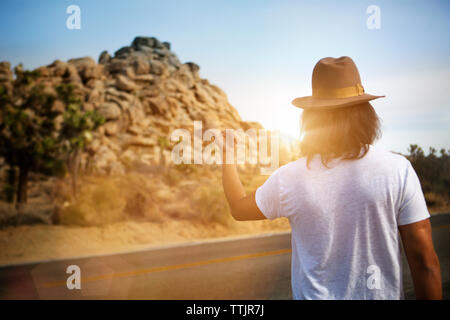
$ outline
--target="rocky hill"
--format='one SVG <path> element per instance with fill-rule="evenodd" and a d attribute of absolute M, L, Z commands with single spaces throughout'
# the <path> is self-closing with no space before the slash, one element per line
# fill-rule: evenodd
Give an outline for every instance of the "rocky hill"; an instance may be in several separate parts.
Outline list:
<path fill-rule="evenodd" d="M 49 92 L 53 92 L 55 87 L 61 83 L 72 83 L 84 102 L 82 107 L 86 110 L 96 109 L 107 121 L 99 128 L 82 159 L 82 166 L 91 168 L 95 173 L 122 174 L 130 167 L 155 166 L 169 156 L 168 151 L 160 150 L 170 139 L 170 133 L 177 128 L 193 129 L 193 121 L 203 121 L 203 129 L 213 128 L 261 128 L 258 123 L 243 121 L 234 107 L 228 102 L 226 94 L 218 87 L 201 78 L 199 74 L 199 66 L 192 62 L 182 63 L 171 49 L 170 43 L 160 41 L 153 37 L 136 37 L 129 46 L 122 47 L 111 56 L 106 50 L 100 54 L 97 64 L 91 57 L 76 58 L 65 62 L 58 60 L 49 65 L 38 68 L 40 80 Z M 3 61 L 0 65 L 0 82 L 7 86 L 13 78 L 10 64 Z M 55 108 L 64 108 L 63 103 L 55 103 Z"/>

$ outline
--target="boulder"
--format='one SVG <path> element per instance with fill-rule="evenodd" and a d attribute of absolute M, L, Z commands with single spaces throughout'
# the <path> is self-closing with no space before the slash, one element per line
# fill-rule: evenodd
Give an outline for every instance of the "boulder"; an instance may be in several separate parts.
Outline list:
<path fill-rule="evenodd" d="M 136 50 L 140 50 L 141 47 L 160 48 L 163 48 L 163 46 L 159 40 L 154 37 L 136 37 L 133 41 L 131 46 Z"/>
<path fill-rule="evenodd" d="M 184 65 L 180 65 L 179 69 L 175 72 L 172 75 L 173 78 L 177 79 L 184 84 L 184 85 L 187 89 L 191 89 L 194 87 L 195 83 L 194 77 L 190 69 L 187 65 L 183 64 Z"/>
<path fill-rule="evenodd" d="M 166 57 L 168 56 L 170 52 L 164 47 L 162 48 L 154 48 L 153 51 L 155 53 L 161 58 L 162 57 Z"/>
<path fill-rule="evenodd" d="M 120 127 L 118 122 L 116 121 L 109 121 L 104 124 L 105 129 L 105 133 L 109 136 L 113 136 L 118 134 L 120 130 Z"/>
<path fill-rule="evenodd" d="M 105 90 L 103 81 L 99 80 L 92 80 L 92 82 L 88 83 L 88 84 L 91 89 L 87 96 L 87 101 L 91 103 L 94 103 L 99 104 L 104 102 Z"/>
<path fill-rule="evenodd" d="M 96 65 L 92 67 L 88 67 L 83 70 L 82 75 L 83 80 L 88 81 L 92 79 L 100 79 L 104 73 L 104 67 L 101 65 Z"/>
<path fill-rule="evenodd" d="M 168 108 L 166 98 L 163 96 L 162 95 L 155 97 L 146 99 L 147 102 L 153 114 L 157 114 L 162 115 Z"/>
<path fill-rule="evenodd" d="M 127 60 L 121 59 L 113 58 L 108 62 L 110 63 L 105 64 L 105 67 L 108 72 L 113 74 L 117 73 L 121 73 L 125 74 L 126 73 L 126 69 L 130 67 L 129 63 Z"/>
<path fill-rule="evenodd" d="M 173 66 L 177 68 L 178 69 L 182 64 L 176 56 L 172 54 L 169 54 L 168 57 L 168 64 L 171 66 Z"/>
<path fill-rule="evenodd" d="M 149 147 L 153 147 L 157 145 L 157 141 L 153 138 L 145 137 L 131 136 L 125 141 L 124 145 L 127 146 L 125 147 L 132 146 Z"/>
<path fill-rule="evenodd" d="M 12 81 L 13 77 L 13 72 L 12 72 L 10 63 L 5 61 L 1 61 L 3 62 L 0 62 L 0 82 L 3 82 Z"/>
<path fill-rule="evenodd" d="M 42 66 L 38 68 L 34 71 L 37 71 L 40 77 L 48 77 L 52 76 L 52 73 L 49 67 Z"/>
<path fill-rule="evenodd" d="M 94 139 L 89 142 L 87 146 L 87 150 L 92 153 L 94 153 L 99 150 L 99 149 L 101 145 L 101 141 L 98 139 Z"/>
<path fill-rule="evenodd" d="M 118 119 L 121 115 L 121 110 L 117 104 L 111 102 L 107 102 L 103 104 L 98 108 L 98 113 L 107 120 L 113 120 Z"/>
<path fill-rule="evenodd" d="M 185 64 L 189 69 L 192 73 L 198 73 L 200 68 L 196 63 L 190 62 L 186 62 Z"/>
<path fill-rule="evenodd" d="M 137 159 L 153 165 L 162 159 L 158 152 L 158 137 L 169 137 L 175 128 L 193 129 L 192 121 L 197 120 L 203 121 L 204 128 L 262 128 L 258 123 L 242 121 L 237 111 L 229 104 L 226 94 L 218 87 L 199 77 L 200 66 L 193 62 L 182 63 L 171 49 L 170 42 L 161 42 L 153 37 L 136 37 L 130 45 L 121 48 L 115 52 L 113 57 L 105 50 L 98 56 L 98 64 L 90 57 L 72 59 L 67 62 L 56 60 L 48 66 L 39 68 L 46 93 L 56 93 L 51 89 L 60 83 L 73 83 L 76 93 L 82 101 L 84 111 L 96 110 L 106 121 L 93 135 L 93 140 L 87 147 L 84 155 L 92 168 L 97 168 L 97 172 L 107 174 L 125 174 L 123 162 L 125 158 L 134 159 L 126 163 L 127 168 Z M 10 89 L 13 75 L 9 62 L 0 62 L 0 83 Z M 65 106 L 61 101 L 55 100 L 53 108 L 59 112 L 64 112 Z M 117 156 L 126 151 L 128 155 L 119 160 Z M 61 126 L 62 117 L 59 117 L 57 126 Z"/>
<path fill-rule="evenodd" d="M 150 72 L 150 65 L 148 61 L 149 60 L 144 57 L 136 57 L 135 59 L 134 57 L 133 66 L 134 72 L 136 75 L 140 75 L 147 74 Z"/>
<path fill-rule="evenodd" d="M 68 64 L 66 72 L 64 76 L 72 83 L 82 83 L 81 78 L 76 67 L 72 64 Z"/>
<path fill-rule="evenodd" d="M 63 77 L 67 70 L 67 63 L 64 62 L 59 60 L 55 60 L 49 67 L 52 71 L 53 75 L 57 77 Z"/>
<path fill-rule="evenodd" d="M 104 145 L 101 145 L 95 154 L 93 158 L 94 164 L 95 164 L 95 168 L 102 173 L 109 173 L 110 169 L 110 165 L 118 160 L 116 155 L 114 152 Z"/>
<path fill-rule="evenodd" d="M 132 47 L 126 46 L 121 48 L 114 53 L 114 57 L 119 58 L 124 58 L 134 51 L 134 48 Z"/>
<path fill-rule="evenodd" d="M 117 76 L 116 85 L 119 90 L 128 91 L 128 92 L 133 91 L 137 89 L 137 86 L 134 81 L 125 76 L 120 74 L 120 75 Z"/>
<path fill-rule="evenodd" d="M 111 59 L 111 57 L 109 53 L 105 50 L 103 50 L 98 59 L 98 63 L 100 64 L 104 64 L 108 63 Z"/>
<path fill-rule="evenodd" d="M 141 74 L 134 77 L 133 80 L 137 82 L 144 82 L 149 83 L 153 82 L 154 78 L 154 76 L 150 74 Z"/>
<path fill-rule="evenodd" d="M 166 68 L 166 67 L 163 62 L 156 60 L 151 60 L 150 63 L 150 73 L 154 74 L 155 75 L 161 76 L 164 72 Z"/>
<path fill-rule="evenodd" d="M 69 64 L 74 65 L 78 72 L 84 82 L 88 82 L 91 79 L 100 79 L 103 74 L 103 66 L 101 65 L 97 65 L 94 60 L 90 57 L 84 57 L 82 58 L 72 59 L 68 61 Z"/>
<path fill-rule="evenodd" d="M 83 71 L 88 67 L 95 67 L 96 65 L 95 61 L 90 57 L 83 57 L 81 58 L 77 58 L 68 60 L 68 64 L 74 65 L 79 73 L 80 73 Z"/>
<path fill-rule="evenodd" d="M 126 111 L 132 124 L 137 123 L 139 123 L 145 116 L 142 106 L 133 105 L 128 108 L 127 111 Z"/>
<path fill-rule="evenodd" d="M 171 50 L 171 46 L 170 42 L 162 42 L 163 48 L 164 46 L 167 50 Z"/>

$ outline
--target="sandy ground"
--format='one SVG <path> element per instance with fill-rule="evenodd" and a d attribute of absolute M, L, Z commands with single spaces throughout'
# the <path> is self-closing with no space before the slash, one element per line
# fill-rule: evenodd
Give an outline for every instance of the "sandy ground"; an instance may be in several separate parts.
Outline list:
<path fill-rule="evenodd" d="M 229 226 L 218 224 L 211 224 L 207 225 L 183 220 L 171 220 L 159 223 L 126 221 L 102 227 L 75 227 L 48 225 L 41 225 L 10 227 L 0 230 L 0 265 L 22 263 L 37 261 L 115 253 L 137 250 L 159 246 L 224 237 L 240 236 L 289 231 L 290 229 L 288 219 L 278 219 L 273 221 L 232 222 Z"/>

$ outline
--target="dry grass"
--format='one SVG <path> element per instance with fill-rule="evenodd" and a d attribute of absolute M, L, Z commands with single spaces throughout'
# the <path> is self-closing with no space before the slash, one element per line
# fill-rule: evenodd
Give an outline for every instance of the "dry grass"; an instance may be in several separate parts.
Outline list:
<path fill-rule="evenodd" d="M 443 213 L 450 212 L 450 202 L 448 198 L 441 194 L 439 194 L 432 192 L 428 192 L 424 194 L 427 205 L 430 212 L 431 213 Z"/>
<path fill-rule="evenodd" d="M 193 204 L 197 212 L 199 220 L 204 223 L 210 223 L 210 222 L 223 224 L 224 225 L 229 225 L 232 220 L 228 205 L 223 192 L 221 188 L 211 188 L 207 186 L 202 186 L 197 190 L 195 198 L 193 200 Z"/>
<path fill-rule="evenodd" d="M 124 210 L 127 204 L 119 187 L 112 181 L 105 179 L 93 184 L 84 184 L 81 189 L 78 198 L 70 203 L 66 202 L 63 205 L 59 213 L 59 220 L 60 224 L 66 225 L 95 226 L 108 224 L 120 221 L 124 219 Z"/>
<path fill-rule="evenodd" d="M 218 223 L 227 226 L 232 220 L 227 202 L 223 192 L 220 170 L 211 170 L 196 168 L 195 170 L 175 167 L 151 174 L 132 173 L 118 177 L 90 176 L 81 178 L 79 196 L 75 199 L 71 198 L 67 193 L 68 188 L 61 186 L 61 192 L 56 197 L 61 204 L 57 220 L 61 225 L 95 226 L 105 225 L 124 220 L 134 220 L 160 222 L 170 219 L 181 219 L 205 224 Z M 242 175 L 247 191 L 255 190 L 267 177 L 247 173 Z"/>

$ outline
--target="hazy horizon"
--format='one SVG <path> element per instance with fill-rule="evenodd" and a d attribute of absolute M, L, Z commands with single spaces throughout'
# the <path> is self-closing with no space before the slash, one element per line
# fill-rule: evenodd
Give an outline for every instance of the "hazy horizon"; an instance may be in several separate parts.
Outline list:
<path fill-rule="evenodd" d="M 294 97 L 311 94 L 311 73 L 316 61 L 323 57 L 348 55 L 354 59 L 360 71 L 363 85 L 368 93 L 386 95 L 386 98 L 375 100 L 373 105 L 382 119 L 383 136 L 379 143 L 387 149 L 405 153 L 410 143 L 419 144 L 427 153 L 430 146 L 449 149 L 450 108 L 450 82 L 450 45 L 448 41 L 450 30 L 448 15 L 450 5 L 449 1 L 361 1 L 323 2 L 299 1 L 196 1 L 191 3 L 138 1 L 124 3 L 119 1 L 39 1 L 20 1 L 0 4 L 0 30 L 4 36 L 0 46 L 0 61 L 10 61 L 13 66 L 22 63 L 30 69 L 49 64 L 56 59 L 65 60 L 88 55 L 96 60 L 103 49 L 112 54 L 121 47 L 129 45 L 135 36 L 153 36 L 172 44 L 172 49 L 183 62 L 192 61 L 200 65 L 200 75 L 223 89 L 227 94 L 230 102 L 239 112 L 244 120 L 260 122 L 266 129 L 277 130 L 298 138 L 300 110 L 289 104 Z M 66 7 L 76 3 L 81 9 L 81 30 L 66 29 Z M 366 10 L 371 3 L 381 8 L 381 30 L 369 30 L 366 25 L 367 15 Z"/>

